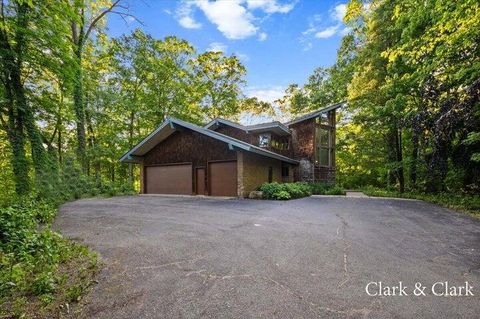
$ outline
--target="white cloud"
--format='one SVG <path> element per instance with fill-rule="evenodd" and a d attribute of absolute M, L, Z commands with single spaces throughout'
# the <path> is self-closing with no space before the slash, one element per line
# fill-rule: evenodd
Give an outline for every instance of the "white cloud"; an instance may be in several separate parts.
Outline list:
<path fill-rule="evenodd" d="M 198 29 L 202 27 L 201 23 L 196 22 L 194 19 L 188 16 L 187 16 L 180 18 L 178 21 L 181 26 L 188 29 Z"/>
<path fill-rule="evenodd" d="M 183 0 L 176 12 L 177 19 L 180 25 L 186 28 L 193 29 L 198 29 L 203 25 L 196 21 L 193 15 L 193 9 L 197 8 L 201 10 L 209 21 L 214 24 L 217 28 L 226 38 L 234 40 L 239 39 L 243 39 L 257 34 L 259 29 L 258 25 L 261 20 L 253 15 L 253 11 L 257 10 L 267 14 L 279 13 L 284 14 L 290 12 L 294 7 L 297 1 L 281 4 L 276 0 L 219 0 L 215 1 L 209 0 L 193 0 L 189 1 Z M 259 41 L 263 41 L 267 37 L 266 33 L 262 32 L 258 36 Z"/>
<path fill-rule="evenodd" d="M 332 26 L 325 28 L 325 29 L 318 32 L 315 35 L 316 38 L 328 38 L 333 36 L 334 35 L 335 35 L 339 28 L 339 25 L 335 25 L 337 26 Z"/>
<path fill-rule="evenodd" d="M 337 4 L 331 11 L 330 9 L 330 13 L 333 19 L 337 21 L 342 22 L 344 17 L 346 13 L 346 4 Z"/>
<path fill-rule="evenodd" d="M 258 39 L 259 41 L 263 41 L 267 39 L 268 35 L 266 34 L 268 33 L 262 32 L 260 34 L 259 32 Z"/>
<path fill-rule="evenodd" d="M 228 47 L 224 44 L 219 42 L 212 42 L 206 50 L 208 51 L 217 52 L 226 52 L 227 48 Z"/>
<path fill-rule="evenodd" d="M 278 13 L 287 13 L 291 11 L 294 7 L 296 3 L 297 2 L 293 2 L 286 4 L 280 4 L 275 0 L 247 0 L 247 4 L 248 8 L 253 10 L 256 9 L 260 9 L 269 14 Z"/>
<path fill-rule="evenodd" d="M 323 20 L 320 14 L 316 14 L 310 18 L 309 27 L 305 30 L 301 34 L 307 38 L 312 34 L 317 38 L 326 39 L 338 34 L 342 36 L 347 35 L 350 30 L 343 25 L 343 19 L 345 15 L 346 11 L 346 4 L 342 3 L 332 7 L 329 11 L 329 18 L 327 17 L 330 22 L 330 26 L 324 23 L 318 23 Z M 308 50 L 311 47 L 307 45 L 304 49 Z M 306 40 L 304 37 L 302 41 Z"/>
<path fill-rule="evenodd" d="M 256 97 L 261 101 L 272 103 L 276 100 L 284 96 L 284 94 L 285 88 L 280 86 L 273 86 L 269 87 L 247 87 L 245 90 L 245 95 L 250 98 L 251 97 Z"/>
<path fill-rule="evenodd" d="M 190 2 L 183 2 L 179 7 L 176 12 L 176 16 L 179 24 L 183 27 L 189 29 L 198 29 L 202 27 L 202 24 L 198 22 L 193 18 L 192 13 L 192 3 Z"/>
<path fill-rule="evenodd" d="M 253 24 L 254 16 L 243 7 L 240 0 L 220 1 L 212 2 L 208 0 L 197 0 L 195 3 L 203 12 L 209 21 L 216 25 L 219 31 L 223 33 L 228 39 L 243 39 L 256 34 L 258 28 Z"/>

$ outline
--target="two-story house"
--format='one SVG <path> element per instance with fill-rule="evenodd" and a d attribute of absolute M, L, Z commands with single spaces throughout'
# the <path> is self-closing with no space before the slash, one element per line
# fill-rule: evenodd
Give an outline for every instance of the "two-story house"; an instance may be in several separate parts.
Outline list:
<path fill-rule="evenodd" d="M 338 103 L 310 113 L 283 124 L 279 122 L 273 122 L 247 126 L 223 119 L 215 119 L 203 127 L 174 118 L 169 118 L 150 134 L 123 156 L 120 160 L 127 163 L 135 163 L 140 165 L 141 193 L 176 194 L 223 196 L 245 196 L 265 182 L 292 182 L 296 181 L 319 182 L 335 182 L 335 138 L 336 110 L 344 104 Z"/>

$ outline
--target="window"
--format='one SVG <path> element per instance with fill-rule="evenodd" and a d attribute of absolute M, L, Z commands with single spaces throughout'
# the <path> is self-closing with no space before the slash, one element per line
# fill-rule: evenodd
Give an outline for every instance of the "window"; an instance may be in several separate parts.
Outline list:
<path fill-rule="evenodd" d="M 329 119 L 329 115 L 327 113 L 323 113 L 315 119 L 317 124 L 330 125 Z"/>
<path fill-rule="evenodd" d="M 315 142 L 316 146 L 315 153 L 315 164 L 322 166 L 333 166 L 334 150 L 333 133 L 333 129 L 322 125 L 318 125 L 315 129 Z"/>
<path fill-rule="evenodd" d="M 273 181 L 273 168 L 271 167 L 269 167 L 268 172 L 268 183 L 272 183 Z"/>
<path fill-rule="evenodd" d="M 271 137 L 270 134 L 260 134 L 259 137 L 259 147 L 263 147 L 265 148 L 269 146 L 270 144 Z"/>

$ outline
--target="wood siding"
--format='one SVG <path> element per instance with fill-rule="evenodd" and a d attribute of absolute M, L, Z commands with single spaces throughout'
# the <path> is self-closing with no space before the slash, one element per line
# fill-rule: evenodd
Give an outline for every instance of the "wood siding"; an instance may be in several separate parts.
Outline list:
<path fill-rule="evenodd" d="M 215 131 L 222 134 L 235 138 L 253 145 L 258 146 L 259 144 L 259 135 L 263 133 L 248 133 L 243 130 L 233 127 L 225 125 L 220 125 Z M 285 142 L 289 143 L 290 147 L 288 148 L 290 149 L 282 150 L 272 147 L 267 147 L 266 149 L 285 156 L 291 157 L 293 156 L 293 152 L 291 144 L 291 140 L 290 136 L 280 136 L 272 132 L 270 132 L 272 140 L 274 139 L 278 141 Z"/>
<path fill-rule="evenodd" d="M 290 127 L 292 131 L 292 140 L 291 144 L 293 152 L 293 158 L 298 160 L 303 159 L 307 159 L 313 163 L 314 159 L 315 135 L 315 119 L 310 119 L 295 124 Z"/>
<path fill-rule="evenodd" d="M 220 125 L 215 131 L 222 134 L 226 135 L 245 142 L 250 143 L 252 142 L 252 136 L 246 132 L 242 130 L 238 129 L 234 127 L 224 125 Z"/>
<path fill-rule="evenodd" d="M 168 138 L 154 147 L 151 151 L 146 154 L 144 158 L 144 165 L 150 165 L 174 163 L 192 162 L 194 168 L 199 167 L 206 167 L 208 161 L 219 160 L 236 160 L 236 152 L 229 150 L 227 144 L 196 132 L 186 130 L 179 132 L 175 132 Z"/>

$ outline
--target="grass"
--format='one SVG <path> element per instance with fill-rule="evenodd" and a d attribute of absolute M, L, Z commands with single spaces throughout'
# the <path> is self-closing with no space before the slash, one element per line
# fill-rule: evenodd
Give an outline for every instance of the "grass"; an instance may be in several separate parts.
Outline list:
<path fill-rule="evenodd" d="M 447 208 L 462 212 L 480 219 L 480 195 L 446 193 L 432 194 L 417 192 L 407 191 L 403 193 L 396 191 L 370 187 L 366 187 L 361 190 L 368 196 L 381 197 L 388 197 L 403 198 L 423 200 L 427 202 L 433 203 L 441 206 Z"/>

